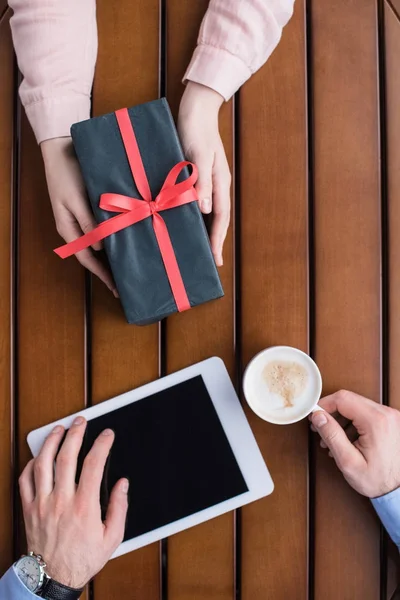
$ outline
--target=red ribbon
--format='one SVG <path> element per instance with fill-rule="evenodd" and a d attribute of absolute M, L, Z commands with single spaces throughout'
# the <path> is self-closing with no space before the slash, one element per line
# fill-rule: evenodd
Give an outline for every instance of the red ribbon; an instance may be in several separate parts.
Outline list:
<path fill-rule="evenodd" d="M 134 131 L 127 109 L 121 109 L 115 113 L 133 177 L 142 199 L 135 198 L 113 193 L 106 193 L 101 195 L 99 205 L 103 210 L 121 213 L 101 223 L 93 230 L 75 240 L 56 249 L 55 253 L 63 259 L 69 257 L 111 235 L 151 216 L 155 234 L 175 301 L 179 312 L 190 309 L 190 303 L 185 288 L 165 221 L 159 212 L 196 201 L 197 197 L 193 186 L 197 179 L 198 173 L 195 165 L 187 161 L 178 162 L 169 172 L 157 197 L 153 200 Z M 192 172 L 188 178 L 182 182 L 176 183 L 181 171 L 188 166 L 192 166 Z"/>

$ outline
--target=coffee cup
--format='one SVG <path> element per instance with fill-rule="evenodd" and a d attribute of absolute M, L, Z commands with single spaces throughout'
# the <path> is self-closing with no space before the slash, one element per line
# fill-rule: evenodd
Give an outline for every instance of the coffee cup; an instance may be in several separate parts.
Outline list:
<path fill-rule="evenodd" d="M 252 410 L 262 419 L 274 424 L 291 424 L 299 421 L 312 413 L 322 409 L 318 405 L 322 390 L 322 380 L 320 372 L 315 362 L 307 354 L 300 350 L 289 346 L 274 346 L 266 349 L 257 354 L 250 362 L 245 370 L 243 382 L 243 391 L 247 402 Z"/>

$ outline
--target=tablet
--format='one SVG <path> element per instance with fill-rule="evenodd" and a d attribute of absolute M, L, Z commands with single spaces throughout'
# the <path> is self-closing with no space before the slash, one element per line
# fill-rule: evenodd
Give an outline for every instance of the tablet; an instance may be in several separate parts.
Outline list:
<path fill-rule="evenodd" d="M 78 479 L 84 458 L 96 438 L 104 428 L 112 428 L 115 433 L 115 440 L 106 467 L 101 489 L 101 504 L 104 517 L 110 492 L 117 480 L 126 476 L 130 481 L 130 499 L 124 540 L 112 557 L 121 555 L 233 510 L 270 494 L 273 490 L 273 483 L 222 359 L 212 358 L 161 379 L 33 431 L 28 436 L 28 444 L 34 456 L 38 454 L 46 437 L 57 423 L 69 428 L 78 413 L 89 421 L 78 463 Z"/>

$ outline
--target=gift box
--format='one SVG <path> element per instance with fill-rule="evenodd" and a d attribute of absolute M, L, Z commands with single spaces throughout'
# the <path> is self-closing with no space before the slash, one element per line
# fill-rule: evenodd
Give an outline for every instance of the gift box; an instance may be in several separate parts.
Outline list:
<path fill-rule="evenodd" d="M 166 99 L 161 99 L 75 124 L 71 129 L 72 139 L 85 182 L 92 209 L 98 226 L 95 230 L 56 250 L 63 259 L 102 239 L 127 321 L 140 326 L 156 322 L 170 315 L 223 296 L 223 291 L 211 250 L 208 236 L 193 187 L 197 174 L 196 167 L 185 161 L 174 123 Z"/>

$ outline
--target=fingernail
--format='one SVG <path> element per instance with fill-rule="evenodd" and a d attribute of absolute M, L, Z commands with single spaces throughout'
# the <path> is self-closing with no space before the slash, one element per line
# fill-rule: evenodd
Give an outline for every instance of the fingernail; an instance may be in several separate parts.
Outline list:
<path fill-rule="evenodd" d="M 109 429 L 105 429 L 102 433 L 102 435 L 109 436 L 114 434 L 113 430 Z"/>
<path fill-rule="evenodd" d="M 325 414 L 321 411 L 322 412 L 318 412 L 313 416 L 312 421 L 315 427 L 319 428 L 323 426 L 327 423 L 327 418 Z"/>
<path fill-rule="evenodd" d="M 122 484 L 122 491 L 125 493 L 127 493 L 129 489 L 129 481 L 126 479 L 125 479 Z"/>
<path fill-rule="evenodd" d="M 111 290 L 114 296 L 114 297 L 118 299 L 119 297 L 119 296 L 118 292 L 116 288 L 115 288 Z"/>
<path fill-rule="evenodd" d="M 204 198 L 201 203 L 202 211 L 202 212 L 206 213 L 210 213 L 211 211 L 211 199 L 209 198 Z"/>
<path fill-rule="evenodd" d="M 63 431 L 63 427 L 59 425 L 57 425 L 57 427 L 56 425 L 52 431 L 53 435 L 54 434 L 62 433 L 60 432 Z"/>
<path fill-rule="evenodd" d="M 82 425 L 84 421 L 83 417 L 77 417 L 76 419 L 75 417 L 75 421 L 74 419 L 73 425 L 77 426 Z"/>

